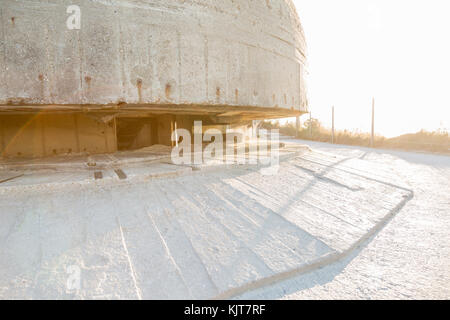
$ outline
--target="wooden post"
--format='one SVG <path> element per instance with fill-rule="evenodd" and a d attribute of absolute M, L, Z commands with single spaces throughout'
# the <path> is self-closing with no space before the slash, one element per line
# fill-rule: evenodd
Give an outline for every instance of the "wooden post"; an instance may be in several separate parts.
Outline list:
<path fill-rule="evenodd" d="M 371 136 L 370 145 L 373 149 L 374 145 L 374 116 L 375 110 L 374 112 L 375 106 L 375 100 L 376 99 L 372 98 L 372 117 L 371 132 Z"/>
<path fill-rule="evenodd" d="M 334 106 L 332 106 L 332 144 L 334 144 L 334 136 L 335 132 L 333 131 L 335 131 L 334 122 Z"/>
<path fill-rule="evenodd" d="M 296 138 L 299 138 L 300 124 L 300 116 L 297 116 L 296 119 Z"/>

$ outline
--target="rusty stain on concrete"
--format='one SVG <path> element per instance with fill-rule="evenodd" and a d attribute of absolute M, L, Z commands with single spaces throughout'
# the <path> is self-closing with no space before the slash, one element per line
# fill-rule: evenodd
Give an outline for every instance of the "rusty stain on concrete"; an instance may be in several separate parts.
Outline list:
<path fill-rule="evenodd" d="M 165 95 L 166 99 L 170 99 L 171 97 L 171 91 L 172 89 L 170 84 L 168 82 L 165 87 Z"/>
<path fill-rule="evenodd" d="M 137 79 L 136 86 L 137 86 L 138 94 L 138 100 L 140 104 L 142 101 L 142 79 Z"/>
<path fill-rule="evenodd" d="M 220 89 L 218 86 L 216 89 L 216 99 L 219 103 L 220 99 L 220 95 L 221 95 Z"/>

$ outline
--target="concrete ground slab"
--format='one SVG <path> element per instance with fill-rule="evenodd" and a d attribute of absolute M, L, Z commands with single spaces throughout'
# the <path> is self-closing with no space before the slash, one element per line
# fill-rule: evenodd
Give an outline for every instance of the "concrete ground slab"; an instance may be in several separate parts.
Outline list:
<path fill-rule="evenodd" d="M 344 256 L 379 229 L 411 196 L 410 190 L 391 182 L 399 179 L 390 171 L 384 178 L 371 176 L 374 168 L 364 160 L 353 159 L 348 163 L 344 157 L 326 155 L 313 151 L 304 151 L 280 162 L 279 170 L 272 175 L 263 175 L 259 167 L 236 167 L 225 170 L 193 171 L 188 167 L 162 163 L 121 166 L 128 179 L 113 178 L 112 169 L 104 170 L 105 178 L 95 181 L 93 171 L 86 170 L 75 175 L 56 173 L 52 182 L 41 176 L 26 176 L 0 186 L 0 298 L 35 298 L 88 299 L 103 298 L 140 299 L 229 298 L 255 288 L 323 266 Z M 74 269 L 79 270 L 80 286 L 74 289 L 66 285 Z M 29 179 L 44 180 L 46 184 L 32 184 Z M 171 178 L 153 178 L 175 172 Z M 82 183 L 68 182 L 79 179 Z"/>

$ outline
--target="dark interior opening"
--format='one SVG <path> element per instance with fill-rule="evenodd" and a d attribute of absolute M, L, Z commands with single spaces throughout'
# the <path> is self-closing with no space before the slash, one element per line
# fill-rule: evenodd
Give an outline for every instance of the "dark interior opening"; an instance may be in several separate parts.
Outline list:
<path fill-rule="evenodd" d="M 116 118 L 116 125 L 117 145 L 118 151 L 130 150 L 134 150 L 153 145 L 152 144 L 152 123 L 151 118 Z"/>

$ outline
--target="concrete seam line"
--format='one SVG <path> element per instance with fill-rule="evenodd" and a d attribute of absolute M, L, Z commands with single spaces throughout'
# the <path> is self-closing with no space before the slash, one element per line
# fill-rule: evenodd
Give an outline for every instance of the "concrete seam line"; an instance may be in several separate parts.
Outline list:
<path fill-rule="evenodd" d="M 116 216 L 116 222 L 118 225 L 121 237 L 121 240 L 123 248 L 126 254 L 126 256 L 130 270 L 130 274 L 134 284 L 137 296 L 139 300 L 142 300 L 142 293 L 140 288 L 137 283 L 137 278 L 135 270 L 132 262 L 131 259 L 123 232 L 123 230 L 120 222 L 119 217 Z"/>
<path fill-rule="evenodd" d="M 0 180 L 0 184 L 1 183 L 7 182 L 12 180 L 23 176 L 25 174 L 22 174 L 8 178 L 4 179 L 5 180 Z"/>
<path fill-rule="evenodd" d="M 384 227 L 414 196 L 414 191 L 409 190 L 410 194 L 406 197 L 394 208 L 389 212 L 373 227 L 363 236 L 360 239 L 347 249 L 341 252 L 335 252 L 328 255 L 311 264 L 309 264 L 284 272 L 280 273 L 254 281 L 239 287 L 227 290 L 212 299 L 213 300 L 221 300 L 230 299 L 247 292 L 274 284 L 281 281 L 287 280 L 296 276 L 302 275 L 332 264 L 342 260 L 348 256 L 359 247 L 364 244 L 368 244 L 371 237 L 383 229 Z"/>

